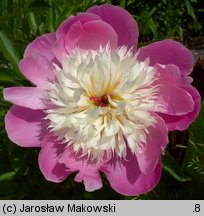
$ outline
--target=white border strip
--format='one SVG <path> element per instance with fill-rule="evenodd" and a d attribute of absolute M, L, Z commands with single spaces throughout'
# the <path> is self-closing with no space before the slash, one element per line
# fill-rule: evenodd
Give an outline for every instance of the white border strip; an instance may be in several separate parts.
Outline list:
<path fill-rule="evenodd" d="M 70 201 L 62 200 L 63 201 L 58 200 L 54 201 L 48 200 L 10 200 L 6 201 L 0 201 L 0 215 L 31 216 L 47 216 L 45 215 L 54 216 L 80 216 L 78 215 L 87 216 L 127 216 L 175 216 L 179 215 L 184 216 L 199 216 L 204 215 L 204 200 L 176 200 L 166 201 L 162 200 L 158 201 L 152 200 L 93 200 L 74 200 Z"/>

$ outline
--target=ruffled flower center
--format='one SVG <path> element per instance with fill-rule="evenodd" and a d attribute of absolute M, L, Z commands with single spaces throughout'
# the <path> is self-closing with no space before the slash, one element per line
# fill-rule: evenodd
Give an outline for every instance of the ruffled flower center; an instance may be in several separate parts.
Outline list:
<path fill-rule="evenodd" d="M 106 156 L 115 155 L 125 158 L 128 147 L 133 154 L 139 154 L 144 151 L 146 143 L 146 139 L 149 133 L 149 127 L 153 126 L 156 121 L 153 112 L 159 111 L 161 108 L 157 101 L 158 97 L 158 87 L 155 83 L 155 69 L 149 65 L 148 58 L 143 62 L 137 60 L 137 55 L 133 54 L 132 50 L 128 50 L 124 46 L 115 50 L 111 50 L 108 45 L 104 48 L 100 48 L 96 51 L 91 50 L 85 51 L 78 48 L 74 50 L 68 55 L 64 56 L 61 67 L 55 65 L 56 80 L 50 84 L 50 90 L 48 94 L 50 102 L 46 117 L 49 121 L 49 127 L 67 146 L 71 146 L 74 151 L 83 155 L 87 155 L 94 159 L 100 159 Z"/>
<path fill-rule="evenodd" d="M 103 96 L 98 98 L 99 97 L 91 96 L 89 99 L 94 102 L 95 105 L 103 107 L 107 107 L 109 103 L 108 98 L 108 96 L 106 95 Z"/>

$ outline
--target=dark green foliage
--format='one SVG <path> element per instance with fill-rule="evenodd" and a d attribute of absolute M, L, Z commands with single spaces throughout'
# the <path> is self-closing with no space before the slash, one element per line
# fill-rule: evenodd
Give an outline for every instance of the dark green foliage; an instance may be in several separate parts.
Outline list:
<path fill-rule="evenodd" d="M 38 157 L 39 149 L 34 148 L 30 149 L 18 147 L 9 140 L 4 128 L 4 116 L 11 105 L 3 100 L 2 93 L 3 88 L 11 86 L 23 86 L 30 85 L 21 74 L 18 68 L 18 62 L 22 58 L 25 47 L 36 37 L 46 32 L 51 32 L 55 31 L 59 24 L 69 16 L 84 11 L 91 6 L 95 4 L 111 3 L 115 5 L 119 5 L 129 11 L 137 21 L 140 29 L 140 46 L 158 40 L 166 38 L 173 38 L 182 42 L 192 49 L 203 47 L 204 43 L 204 21 L 201 19 L 204 15 L 204 6 L 202 0 L 157 0 L 153 1 L 147 0 L 114 0 L 110 1 L 100 0 L 86 0 L 82 1 L 78 0 L 0 0 L 0 7 L 0 108 L 0 199 L 204 199 L 204 106 L 198 119 L 189 129 L 189 134 L 187 140 L 181 143 L 177 139 L 171 142 L 163 158 L 163 174 L 159 185 L 150 193 L 137 197 L 126 197 L 116 193 L 110 188 L 109 184 L 104 176 L 104 188 L 93 193 L 85 192 L 83 184 L 74 183 L 74 174 L 63 183 L 57 184 L 46 181 L 39 170 L 38 163 Z"/>
<path fill-rule="evenodd" d="M 171 38 L 176 39 L 185 43 L 188 45 L 189 40 L 192 40 L 191 36 L 196 37 L 203 35 L 203 32 L 201 33 L 203 26 L 203 21 L 195 15 L 200 14 L 199 8 L 202 0 L 188 0 L 182 1 L 176 0 L 157 0 L 153 1 L 149 0 L 145 1 L 137 1 L 131 0 L 126 2 L 127 8 L 134 16 L 138 22 L 140 30 L 140 42 L 145 44 L 149 41 L 153 41 L 160 40 L 166 38 Z"/>

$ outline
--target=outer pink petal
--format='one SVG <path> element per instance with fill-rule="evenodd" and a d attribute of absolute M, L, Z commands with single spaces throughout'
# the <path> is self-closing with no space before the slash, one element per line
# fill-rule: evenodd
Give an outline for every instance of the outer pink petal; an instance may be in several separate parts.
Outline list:
<path fill-rule="evenodd" d="M 147 138 L 146 145 L 146 149 L 144 153 L 140 155 L 137 156 L 137 159 L 140 170 L 145 174 L 149 174 L 154 170 L 160 159 L 160 156 L 165 147 L 168 143 L 168 135 L 167 137 L 168 132 L 167 128 L 163 120 L 164 119 L 162 119 L 156 115 L 155 116 L 156 121 L 155 125 L 149 128 L 149 134 Z"/>
<path fill-rule="evenodd" d="M 136 48 L 139 34 L 137 24 L 132 15 L 122 8 L 118 6 L 114 6 L 109 4 L 103 4 L 105 5 L 98 6 L 94 6 L 88 9 L 87 12 L 95 14 L 101 17 L 104 22 L 106 22 L 111 25 L 116 32 L 118 36 L 118 46 L 121 46 L 126 45 L 130 48 L 134 46 Z"/>
<path fill-rule="evenodd" d="M 41 144 L 42 140 L 47 132 L 46 130 L 46 126 L 42 120 L 45 116 L 44 112 L 40 110 L 33 110 L 15 105 L 13 106 L 12 106 L 8 112 L 5 117 L 5 126 L 9 139 L 13 142 L 20 146 L 25 147 L 39 147 Z"/>
<path fill-rule="evenodd" d="M 46 81 L 50 81 L 54 79 L 53 64 L 45 57 L 40 55 L 36 55 L 34 56 L 30 56 L 25 58 L 21 60 L 19 64 L 19 68 L 26 78 L 34 84 L 41 88 L 48 88 L 48 82 Z"/>
<path fill-rule="evenodd" d="M 62 38 L 60 37 L 64 37 L 65 38 L 67 33 L 72 25 L 76 22 L 80 21 L 83 24 L 87 22 L 96 20 L 100 20 L 102 19 L 98 16 L 94 14 L 90 13 L 80 13 L 78 14 L 76 15 L 78 16 L 72 16 L 68 17 L 65 21 L 61 23 L 56 32 L 57 39 Z"/>
<path fill-rule="evenodd" d="M 52 49 L 58 61 L 61 62 L 64 55 L 68 53 L 65 47 L 65 38 L 63 37 L 59 39 L 53 44 L 53 45 Z"/>
<path fill-rule="evenodd" d="M 191 52 L 180 43 L 169 39 L 167 40 L 159 41 L 148 45 L 139 49 L 139 53 L 138 58 L 140 60 L 144 60 L 149 57 L 150 59 L 150 65 L 154 66 L 157 63 L 166 65 L 169 64 L 174 64 L 178 66 L 181 72 L 181 75 L 185 76 L 191 73 L 193 68 L 193 56 Z"/>
<path fill-rule="evenodd" d="M 194 87 L 190 86 L 186 86 L 185 89 L 191 95 L 193 99 L 195 104 L 194 109 L 193 111 L 189 113 L 182 116 L 175 116 L 164 114 L 159 113 L 159 114 L 164 120 L 168 128 L 168 130 L 172 131 L 175 130 L 180 130 L 182 131 L 188 128 L 191 123 L 195 120 L 199 113 L 201 108 L 201 99 L 200 95 L 196 89 Z"/>
<path fill-rule="evenodd" d="M 94 14 L 86 13 L 81 13 L 76 16 L 71 16 L 62 23 L 58 28 L 56 32 L 57 41 L 54 43 L 52 49 L 55 54 L 55 55 L 60 62 L 64 54 L 68 53 L 68 52 L 65 47 L 65 41 L 67 33 L 72 25 L 76 22 L 80 22 L 82 25 L 87 22 L 95 20 L 100 20 L 102 19 L 98 16 Z"/>
<path fill-rule="evenodd" d="M 53 44 L 56 40 L 56 38 L 55 33 L 49 33 L 38 37 L 28 45 L 24 53 L 24 58 L 27 57 L 35 55 L 39 55 L 39 54 L 45 57 L 49 60 L 52 61 L 55 57 L 54 53 L 53 53 L 51 48 Z"/>
<path fill-rule="evenodd" d="M 72 149 L 68 148 L 64 152 L 60 160 L 60 162 L 65 164 L 70 170 L 71 171 L 78 171 L 78 173 L 75 178 L 76 181 L 79 182 L 84 182 L 85 188 L 88 191 L 93 191 L 101 188 L 102 186 L 102 181 L 99 172 L 100 168 L 106 163 L 101 161 L 97 162 L 92 161 L 85 156 L 85 157 L 78 156 L 76 153 L 72 153 Z"/>
<path fill-rule="evenodd" d="M 39 163 L 40 169 L 43 174 L 48 181 L 56 182 L 60 182 L 67 178 L 67 177 L 70 173 L 64 164 L 59 163 L 58 161 L 60 157 L 64 150 L 65 145 L 58 143 L 57 138 L 53 136 L 49 135 L 48 135 L 43 139 L 42 148 L 39 155 Z"/>
<path fill-rule="evenodd" d="M 4 99 L 14 104 L 32 109 L 41 109 L 45 108 L 45 106 L 43 102 L 45 100 L 44 96 L 45 92 L 42 90 L 36 87 L 10 87 L 12 88 L 8 88 L 4 89 Z"/>
<path fill-rule="evenodd" d="M 91 192 L 95 191 L 96 190 L 101 189 L 103 185 L 102 180 L 100 176 L 99 172 L 91 174 L 90 176 L 88 173 L 88 175 L 81 172 L 80 172 L 76 175 L 75 180 L 77 182 L 81 182 L 83 181 L 85 188 L 86 191 Z"/>
<path fill-rule="evenodd" d="M 129 196 L 133 195 L 134 196 L 142 194 L 150 191 L 155 187 L 159 180 L 161 175 L 161 162 L 159 161 L 154 170 L 154 171 L 146 175 L 141 172 L 139 167 L 138 164 L 136 156 L 135 156 L 129 152 L 127 158 L 127 160 L 113 159 L 112 160 L 103 171 L 106 175 L 108 180 L 109 181 L 112 188 L 119 193 Z"/>
<path fill-rule="evenodd" d="M 108 24 L 102 21 L 98 20 L 97 21 L 93 21 L 87 22 L 82 25 L 82 23 L 78 21 L 71 26 L 67 34 L 66 39 L 65 46 L 68 51 L 74 49 L 72 48 L 78 47 L 85 50 L 90 49 L 97 50 L 100 46 L 104 47 L 108 42 L 112 48 L 116 48 L 117 46 L 117 42 L 118 40 L 117 35 L 113 28 Z"/>
<path fill-rule="evenodd" d="M 179 68 L 175 65 L 167 65 L 164 67 L 162 67 L 158 65 L 156 65 L 158 80 L 156 81 L 159 86 L 159 94 L 158 92 L 159 97 L 158 101 L 161 105 L 162 104 L 165 109 L 162 113 L 168 114 L 171 115 L 177 115 L 177 116 L 186 114 L 187 113 L 192 112 L 194 108 L 194 101 L 191 95 L 186 90 L 181 87 L 180 80 Z"/>

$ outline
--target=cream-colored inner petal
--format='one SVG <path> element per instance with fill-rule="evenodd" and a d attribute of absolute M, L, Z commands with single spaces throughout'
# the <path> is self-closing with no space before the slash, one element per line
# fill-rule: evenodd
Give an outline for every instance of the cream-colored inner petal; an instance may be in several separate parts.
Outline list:
<path fill-rule="evenodd" d="M 149 65 L 149 60 L 147 59 L 143 62 L 137 61 L 137 55 L 133 55 L 132 50 L 128 50 L 124 46 L 116 50 L 110 50 L 109 45 L 96 51 L 91 50 L 87 51 L 76 49 L 71 53 L 63 58 L 61 68 L 57 67 L 55 71 L 56 77 L 56 82 L 50 83 L 49 100 L 53 108 L 47 110 L 47 118 L 49 121 L 49 128 L 65 143 L 72 146 L 74 151 L 80 151 L 83 155 L 87 155 L 95 159 L 99 159 L 106 155 L 116 154 L 120 157 L 126 157 L 126 152 L 128 147 L 134 154 L 139 154 L 144 150 L 149 127 L 155 124 L 155 119 L 152 113 L 163 108 L 157 103 L 158 95 L 158 86 L 155 85 L 155 69 Z"/>

